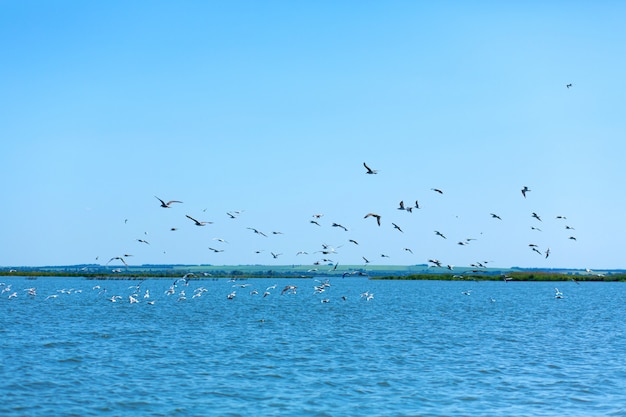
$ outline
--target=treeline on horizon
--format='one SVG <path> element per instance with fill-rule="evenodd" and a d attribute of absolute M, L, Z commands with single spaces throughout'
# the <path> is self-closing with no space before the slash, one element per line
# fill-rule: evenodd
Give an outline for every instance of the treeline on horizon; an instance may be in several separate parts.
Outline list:
<path fill-rule="evenodd" d="M 83 267 L 27 267 L 7 269 L 0 268 L 0 276 L 21 276 L 35 279 L 39 277 L 75 277 L 89 279 L 119 279 L 180 278 L 188 273 L 190 279 L 212 279 L 227 278 L 231 279 L 266 278 L 360 277 L 376 280 L 423 280 L 476 281 L 580 281 L 617 282 L 626 281 L 626 272 L 621 270 L 602 273 L 587 273 L 583 271 L 563 270 L 552 271 L 535 269 L 523 270 L 485 270 L 478 273 L 471 271 L 453 274 L 449 272 L 428 270 L 428 272 L 407 273 L 405 268 L 380 268 L 366 271 L 361 268 L 355 269 L 322 271 L 314 273 L 308 273 L 298 268 L 263 266 L 248 266 L 244 268 L 224 269 L 212 266 L 207 273 L 207 266 L 194 265 L 146 266 L 140 267 L 130 267 L 114 273 L 110 269 L 99 266 Z"/>

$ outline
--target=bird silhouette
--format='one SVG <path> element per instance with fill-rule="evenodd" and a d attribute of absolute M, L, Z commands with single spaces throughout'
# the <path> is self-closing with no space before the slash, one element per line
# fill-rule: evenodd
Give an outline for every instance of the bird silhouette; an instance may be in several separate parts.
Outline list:
<path fill-rule="evenodd" d="M 196 226 L 204 226 L 207 224 L 212 224 L 212 222 L 204 221 L 199 221 L 192 217 L 188 215 L 185 216 L 194 222 Z"/>
<path fill-rule="evenodd" d="M 369 213 L 365 215 L 364 218 L 373 217 L 375 217 L 377 221 L 378 226 L 382 225 L 381 224 L 381 216 L 377 214 L 373 213 Z"/>
<path fill-rule="evenodd" d="M 366 170 L 366 174 L 376 174 L 379 172 L 376 170 L 374 170 L 369 167 L 364 161 L 363 164 L 367 171 Z"/>
<path fill-rule="evenodd" d="M 164 208 L 170 208 L 170 205 L 173 203 L 182 203 L 182 201 L 172 200 L 167 202 L 167 203 L 163 200 L 156 196 L 155 196 L 161 203 L 161 207 Z"/>

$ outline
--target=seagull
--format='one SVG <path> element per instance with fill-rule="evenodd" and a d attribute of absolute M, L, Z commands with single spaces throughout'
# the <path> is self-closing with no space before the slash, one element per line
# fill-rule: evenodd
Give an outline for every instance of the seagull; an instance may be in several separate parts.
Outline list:
<path fill-rule="evenodd" d="M 403 248 L 403 250 L 411 253 L 412 254 L 413 254 L 412 250 L 409 248 Z"/>
<path fill-rule="evenodd" d="M 431 188 L 431 190 L 437 193 L 442 194 L 443 194 L 443 191 L 437 188 Z"/>
<path fill-rule="evenodd" d="M 182 203 L 182 201 L 172 200 L 167 202 L 167 203 L 163 200 L 156 196 L 155 196 L 161 203 L 161 207 L 164 208 L 170 208 L 170 205 L 173 203 Z"/>
<path fill-rule="evenodd" d="M 375 217 L 377 221 L 378 226 L 382 225 L 381 224 L 381 216 L 378 214 L 373 213 L 369 213 L 365 215 L 364 218 L 373 217 Z"/>
<path fill-rule="evenodd" d="M 224 252 L 224 250 L 214 249 L 216 248 L 209 247 L 208 249 L 216 253 L 223 252 Z"/>
<path fill-rule="evenodd" d="M 360 244 L 355 240 L 353 239 L 349 239 L 349 242 L 354 243 L 356 245 Z"/>
<path fill-rule="evenodd" d="M 555 287 L 555 298 L 559 299 L 563 298 L 563 294 L 559 289 Z"/>
<path fill-rule="evenodd" d="M 376 170 L 374 170 L 369 167 L 364 161 L 363 164 L 367 171 L 366 174 L 376 174 L 379 172 Z"/>
<path fill-rule="evenodd" d="M 204 226 L 207 224 L 211 224 L 214 222 L 203 221 L 199 221 L 188 215 L 185 216 L 194 222 L 196 226 Z"/>
<path fill-rule="evenodd" d="M 370 261 L 366 258 L 362 256 L 362 258 L 366 264 L 370 263 Z"/>
<path fill-rule="evenodd" d="M 251 230 L 256 234 L 263 235 L 261 236 L 267 237 L 267 235 L 266 235 L 262 232 L 254 228 L 248 227 L 247 229 Z"/>
<path fill-rule="evenodd" d="M 502 220 L 501 217 L 494 213 L 490 213 L 490 214 L 492 218 Z"/>
<path fill-rule="evenodd" d="M 332 223 L 332 227 L 338 227 L 344 229 L 346 231 L 348 231 L 348 229 L 342 225 L 337 223 Z"/>
<path fill-rule="evenodd" d="M 277 257 L 283 254 L 282 253 L 278 253 L 270 252 L 274 259 L 275 259 L 279 258 Z"/>
<path fill-rule="evenodd" d="M 136 239 L 138 242 L 148 244 L 149 246 L 149 242 L 145 240 L 141 239 Z"/>
<path fill-rule="evenodd" d="M 118 255 L 118 257 L 114 257 L 110 259 L 107 263 L 107 266 L 111 261 L 116 260 L 120 260 L 124 265 L 128 266 L 126 262 L 123 257 L 119 257 Z"/>
<path fill-rule="evenodd" d="M 403 233 L 402 229 L 396 224 L 394 223 L 392 223 L 393 227 Z"/>
<path fill-rule="evenodd" d="M 533 212 L 531 215 L 532 217 L 538 219 L 536 220 L 542 221 L 540 217 L 537 213 Z"/>
<path fill-rule="evenodd" d="M 447 239 L 442 233 L 438 231 L 434 231 L 435 234 L 445 239 Z"/>
<path fill-rule="evenodd" d="M 438 267 L 441 267 L 442 265 L 440 261 L 436 259 L 429 259 L 428 262 L 431 263 L 432 263 Z"/>
<path fill-rule="evenodd" d="M 228 243 L 227 241 L 221 238 L 214 238 L 212 239 L 223 243 Z"/>
<path fill-rule="evenodd" d="M 419 203 L 417 199 L 415 202 L 415 207 L 416 209 L 420 209 Z"/>
<path fill-rule="evenodd" d="M 545 258 L 547 259 L 549 257 L 550 253 L 550 248 L 548 248 L 545 253 Z"/>
<path fill-rule="evenodd" d="M 576 230 L 572 227 L 567 225 L 566 224 L 565 229 L 570 230 Z"/>
<path fill-rule="evenodd" d="M 399 207 L 396 209 L 401 210 L 406 210 L 404 203 L 404 201 L 400 201 L 399 203 Z"/>
<path fill-rule="evenodd" d="M 572 236 L 571 235 L 568 239 L 576 241 L 574 240 L 577 240 L 576 237 Z"/>
<path fill-rule="evenodd" d="M 296 294 L 297 286 L 293 285 L 286 285 L 281 292 L 281 295 L 286 294 L 284 293 L 288 292 L 291 294 Z"/>
<path fill-rule="evenodd" d="M 521 190 L 521 192 L 524 198 L 526 198 L 526 193 L 530 191 L 532 191 L 526 186 L 524 186 Z"/>
<path fill-rule="evenodd" d="M 318 222 L 314 220 L 310 220 L 310 223 L 320 226 L 321 226 Z"/>
<path fill-rule="evenodd" d="M 572 83 L 568 83 L 567 85 L 566 83 L 566 88 L 568 88 L 568 89 L 572 87 L 574 85 Z"/>

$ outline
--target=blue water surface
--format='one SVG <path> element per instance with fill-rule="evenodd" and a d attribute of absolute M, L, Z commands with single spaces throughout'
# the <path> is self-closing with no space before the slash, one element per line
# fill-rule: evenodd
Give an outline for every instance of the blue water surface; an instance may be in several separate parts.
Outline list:
<path fill-rule="evenodd" d="M 555 299 L 555 283 L 537 282 L 409 281 L 379 281 L 362 278 L 333 278 L 321 293 L 313 288 L 325 279 L 259 279 L 237 280 L 192 279 L 187 283 L 170 279 L 126 280 L 92 280 L 77 278 L 40 278 L 4 277 L 0 299 L 0 342 L 2 357 L 0 372 L 0 416 L 255 416 L 259 415 L 316 416 L 626 416 L 626 347 L 624 318 L 626 283 L 558 282 L 563 298 Z M 296 292 L 280 293 L 286 285 L 297 285 Z"/>

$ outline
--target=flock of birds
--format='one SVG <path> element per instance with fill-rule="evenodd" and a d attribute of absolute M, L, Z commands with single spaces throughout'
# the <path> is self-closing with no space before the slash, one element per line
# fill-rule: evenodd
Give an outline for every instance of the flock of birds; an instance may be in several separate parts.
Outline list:
<path fill-rule="evenodd" d="M 120 285 L 111 285 L 108 289 L 104 282 L 95 284 L 90 288 L 65 288 L 57 289 L 43 296 L 44 300 L 52 300 L 87 292 L 96 294 L 96 300 L 106 300 L 112 303 L 127 303 L 132 304 L 141 303 L 149 305 L 162 302 L 171 301 L 182 302 L 202 297 L 209 292 L 203 281 L 209 274 L 197 276 L 193 273 L 188 273 L 176 279 L 164 290 L 151 287 L 161 280 L 143 280 L 124 289 L 119 289 Z M 213 293 L 221 292 L 227 300 L 233 300 L 243 295 L 251 297 L 270 298 L 276 296 L 288 296 L 307 291 L 302 281 L 299 285 L 289 284 L 280 287 L 275 283 L 264 288 L 258 288 L 259 280 L 253 280 L 254 284 L 245 279 L 238 279 L 232 278 L 228 280 L 213 280 L 227 283 L 226 291 L 220 284 L 219 289 L 212 288 Z M 31 299 L 40 298 L 36 287 L 29 287 L 18 290 L 14 289 L 14 283 L 0 282 L 0 297 L 9 299 L 24 298 Z M 331 284 L 329 279 L 320 280 L 312 278 L 313 284 L 309 294 L 319 297 L 319 303 L 329 303 L 331 299 L 328 295 Z M 359 293 L 358 300 L 371 301 L 374 297 L 374 293 L 369 290 Z M 349 291 L 338 298 L 342 301 L 348 301 Z M 196 283 L 195 288 L 191 283 Z"/>
<path fill-rule="evenodd" d="M 306 255 L 317 256 L 313 262 L 302 261 L 301 265 L 312 265 L 307 272 L 314 274 L 337 270 L 339 249 L 346 244 L 358 248 L 360 244 L 358 238 L 354 236 L 348 236 L 344 244 L 334 245 L 323 243 L 316 249 L 294 250 L 295 256 Z M 378 229 L 390 225 L 396 232 L 404 234 L 406 230 L 398 222 L 397 217 L 387 220 L 388 215 L 384 215 L 379 212 L 370 211 L 363 214 L 362 218 L 367 222 L 371 220 Z M 459 246 L 467 246 L 478 239 L 474 237 L 468 237 L 460 240 L 452 238 L 442 230 L 435 229 L 431 232 L 438 238 L 448 241 L 455 242 Z M 234 246 L 227 246 L 230 241 L 220 237 L 212 237 L 212 244 L 207 246 L 208 251 L 217 254 L 224 252 Z M 134 255 L 130 253 L 123 253 L 109 258 L 106 265 L 119 263 L 124 266 L 111 269 L 115 273 L 123 273 L 123 267 L 128 267 L 128 258 Z M 418 199 L 409 205 L 403 200 L 398 201 L 395 212 L 413 213 L 423 209 Z M 264 239 L 277 235 L 283 235 L 281 231 L 264 231 L 260 228 L 245 225 L 245 229 L 251 233 Z M 538 212 L 530 211 L 529 216 L 532 221 L 531 230 L 541 232 L 545 219 Z M 450 262 L 444 262 L 435 257 L 424 259 L 429 267 L 454 270 L 454 265 Z M 527 243 L 529 250 L 547 259 L 552 253 L 550 247 L 541 248 L 537 243 L 531 241 Z M 562 224 L 563 229 L 567 231 L 567 238 L 571 241 L 578 240 L 572 233 L 575 229 L 567 222 L 567 218 L 561 214 L 554 218 Z M 158 202 L 158 206 L 163 209 L 172 209 L 176 206 L 184 206 L 183 200 L 165 200 L 155 195 Z M 479 260 L 468 265 L 471 269 L 465 272 L 478 273 L 486 270 L 488 263 L 493 261 Z M 183 216 L 196 227 L 211 226 L 213 222 L 198 218 L 189 214 Z M 274 261 L 284 256 L 284 251 L 267 248 L 256 249 L 255 253 L 269 253 Z M 316 213 L 311 215 L 308 221 L 313 227 L 322 227 L 323 213 Z M 522 186 L 519 190 L 522 199 L 530 199 L 533 191 L 527 186 Z M 348 233 L 350 229 L 341 223 L 333 221 L 325 224 Z M 372 261 L 371 255 L 363 254 L 361 257 L 363 264 L 360 270 L 365 270 Z M 366 175 L 379 175 L 379 170 L 370 167 L 367 163 L 363 162 Z M 234 220 L 242 216 L 243 210 L 225 212 L 228 218 Z M 499 213 L 491 212 L 487 214 L 493 221 L 502 222 L 506 221 Z M 433 187 L 429 190 L 445 199 L 444 189 Z M 139 243 L 146 245 L 151 245 L 145 237 L 134 239 Z M 402 251 L 413 254 L 413 248 L 403 246 Z M 379 253 L 380 258 L 390 258 L 389 253 Z M 170 231 L 177 231 L 178 227 L 171 227 Z"/>

